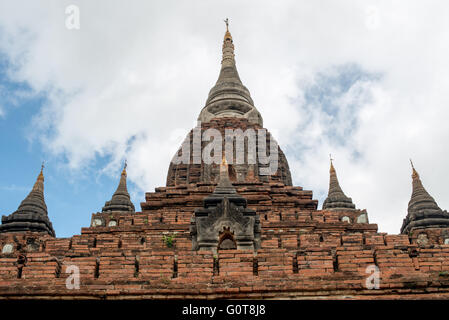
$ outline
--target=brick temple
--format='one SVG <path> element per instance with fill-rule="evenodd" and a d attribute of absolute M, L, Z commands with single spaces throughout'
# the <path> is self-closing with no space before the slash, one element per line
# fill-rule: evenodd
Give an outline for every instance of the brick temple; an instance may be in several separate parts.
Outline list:
<path fill-rule="evenodd" d="M 0 298 L 87 299 L 135 299 L 238 298 L 351 299 L 430 299 L 449 298 L 449 213 L 441 209 L 425 189 L 412 163 L 412 193 L 402 227 L 397 234 L 378 233 L 378 225 L 369 221 L 367 211 L 359 209 L 340 187 L 335 168 L 331 160 L 329 191 L 320 211 L 311 191 L 293 185 L 287 158 L 278 146 L 277 170 L 272 174 L 262 174 L 269 164 L 260 161 L 239 163 L 223 153 L 218 155 L 220 161 L 209 164 L 195 161 L 195 134 L 210 129 L 225 135 L 226 130 L 263 130 L 263 118 L 255 106 L 248 89 L 242 84 L 236 68 L 232 36 L 227 28 L 223 43 L 223 55 L 219 77 L 199 115 L 199 125 L 187 134 L 186 141 L 175 157 L 189 150 L 188 161 L 169 163 L 166 185 L 146 194 L 140 212 L 136 212 L 127 189 L 126 164 L 122 171 L 116 191 L 99 212 L 93 214 L 89 227 L 82 228 L 81 233 L 69 238 L 58 238 L 49 219 L 44 197 L 44 174 L 42 169 L 31 191 L 15 212 L 3 217 L 0 229 Z M 268 132 L 266 138 L 256 137 L 257 144 L 274 142 Z M 200 148 L 206 147 L 206 142 L 200 139 Z M 73 277 L 79 271 L 78 285 Z M 237 150 L 237 143 L 232 142 L 233 151 Z M 248 144 L 244 144 L 244 151 L 248 151 Z"/>

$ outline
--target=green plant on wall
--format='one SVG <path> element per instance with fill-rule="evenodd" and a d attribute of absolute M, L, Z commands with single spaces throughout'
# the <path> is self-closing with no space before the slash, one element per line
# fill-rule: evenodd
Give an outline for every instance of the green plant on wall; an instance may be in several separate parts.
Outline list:
<path fill-rule="evenodd" d="M 176 236 L 176 234 L 175 233 L 171 234 L 163 235 L 163 240 L 166 245 L 168 248 L 172 248 L 174 245 L 174 240 Z"/>
<path fill-rule="evenodd" d="M 162 273 L 159 275 L 161 276 L 161 280 L 163 284 L 168 285 L 172 282 L 169 281 L 171 280 L 166 277 L 163 277 Z"/>

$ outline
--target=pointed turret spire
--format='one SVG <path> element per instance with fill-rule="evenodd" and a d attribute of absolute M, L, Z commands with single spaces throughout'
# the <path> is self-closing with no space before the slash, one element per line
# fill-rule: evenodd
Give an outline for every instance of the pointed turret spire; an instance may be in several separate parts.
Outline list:
<path fill-rule="evenodd" d="M 118 186 L 110 201 L 107 201 L 102 209 L 102 212 L 113 211 L 124 211 L 135 212 L 135 208 L 133 204 L 130 199 L 130 196 L 127 189 L 127 171 L 126 173 L 127 163 L 125 159 L 124 167 L 122 171 L 120 181 Z"/>
<path fill-rule="evenodd" d="M 412 194 L 408 206 L 408 213 L 401 228 L 401 233 L 405 234 L 417 228 L 445 227 L 449 227 L 449 216 L 447 212 L 442 210 L 437 204 L 433 197 L 427 192 L 423 185 L 419 175 L 414 166 L 412 161 L 410 159 L 412 170 Z"/>
<path fill-rule="evenodd" d="M 28 231 L 35 232 L 45 232 L 55 237 L 55 234 L 52 225 L 48 218 L 47 208 L 44 197 L 44 177 L 43 173 L 44 165 L 42 163 L 41 170 L 31 191 L 25 199 L 21 203 L 16 211 L 10 215 L 2 217 L 2 224 L 0 227 L 0 232 L 24 232 Z"/>
<path fill-rule="evenodd" d="M 230 67 L 229 71 L 233 74 L 227 74 L 227 78 L 238 83 L 242 85 L 242 83 L 240 79 L 236 68 L 235 61 L 234 46 L 231 33 L 229 31 L 229 19 L 225 19 L 226 27 L 226 32 L 224 38 L 222 49 L 222 67 L 219 78 L 218 83 L 220 82 L 220 77 L 223 82 L 225 76 L 225 72 L 223 72 L 226 67 Z"/>
<path fill-rule="evenodd" d="M 263 126 L 263 121 L 261 115 L 254 106 L 253 101 L 247 88 L 242 84 L 236 67 L 235 60 L 233 39 L 229 30 L 229 19 L 225 19 L 226 26 L 226 30 L 223 42 L 221 68 L 218 79 L 214 87 L 210 90 L 206 105 L 201 112 L 198 120 L 205 122 L 209 122 L 212 118 L 221 117 L 229 117 L 246 118 L 251 122 Z"/>
<path fill-rule="evenodd" d="M 333 160 L 334 159 L 330 158 L 330 175 L 328 196 L 325 200 L 323 204 L 323 209 L 330 210 L 344 209 L 347 210 L 355 209 L 355 205 L 352 203 L 352 199 L 346 196 L 340 187 L 335 168 L 334 168 L 333 164 Z"/>
<path fill-rule="evenodd" d="M 229 176 L 228 165 L 225 157 L 223 155 L 222 161 L 220 165 L 220 172 L 217 186 L 214 191 L 215 194 L 234 194 L 237 192 L 236 191 L 230 180 Z"/>
<path fill-rule="evenodd" d="M 44 167 L 44 163 L 42 163 L 41 168 L 41 170 L 35 183 L 32 190 L 37 191 L 44 192 L 44 179 L 43 170 L 45 166 Z"/>
<path fill-rule="evenodd" d="M 410 160 L 410 161 L 412 169 L 412 195 L 411 199 L 417 198 L 419 196 L 423 196 L 425 199 L 435 203 L 436 206 L 436 202 L 435 201 L 425 189 L 422 184 L 419 174 L 416 170 L 411 159 Z"/>

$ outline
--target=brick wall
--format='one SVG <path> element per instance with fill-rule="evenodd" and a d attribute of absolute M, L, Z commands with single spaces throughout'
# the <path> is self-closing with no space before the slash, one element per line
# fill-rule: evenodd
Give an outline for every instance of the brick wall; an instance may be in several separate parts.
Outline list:
<path fill-rule="evenodd" d="M 123 299 L 130 298 L 310 298 L 316 297 L 327 298 L 420 298 L 445 297 L 449 295 L 449 244 L 445 245 L 444 240 L 447 230 L 426 230 L 428 241 L 418 232 L 407 235 L 390 235 L 377 232 L 377 224 L 355 223 L 360 211 L 336 212 L 311 209 L 316 203 L 310 192 L 298 187 L 287 187 L 275 182 L 269 183 L 257 182 L 237 185 L 238 192 L 247 197 L 249 204 L 260 216 L 262 228 L 261 247 L 257 252 L 241 250 L 219 250 L 216 254 L 206 251 L 193 252 L 189 232 L 190 218 L 195 208 L 200 207 L 205 196 L 212 191 L 214 186 L 200 183 L 183 186 L 158 188 L 152 193 L 147 193 L 142 212 L 131 214 L 118 212 L 93 214 L 93 218 L 101 218 L 105 222 L 103 226 L 83 228 L 81 234 L 68 238 L 58 238 L 32 233 L 0 234 L 0 249 L 10 243 L 13 247 L 12 252 L 0 253 L 0 298 L 40 297 L 49 299 L 62 297 Z M 366 279 L 372 274 L 366 271 L 372 265 L 380 270 L 380 289 L 367 289 Z M 70 275 L 70 266 L 78 266 L 80 273 L 80 289 L 68 289 L 65 282 Z M 341 221 L 342 216 L 350 216 L 351 223 Z M 111 219 L 117 221 L 117 226 L 107 227 Z M 172 246 L 165 240 L 172 236 Z M 33 246 L 28 245 L 33 238 Z"/>

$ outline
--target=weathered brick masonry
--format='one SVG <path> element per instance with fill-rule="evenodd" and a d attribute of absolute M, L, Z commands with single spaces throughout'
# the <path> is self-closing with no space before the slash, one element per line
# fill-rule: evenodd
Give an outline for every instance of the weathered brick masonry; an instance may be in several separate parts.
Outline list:
<path fill-rule="evenodd" d="M 140 212 L 135 212 L 126 187 L 126 166 L 123 171 L 117 190 L 100 212 L 92 215 L 91 225 L 70 238 L 55 238 L 53 229 L 48 219 L 43 193 L 44 176 L 41 172 L 32 191 L 15 213 L 3 218 L 0 231 L 0 298 L 90 299 L 199 298 L 285 298 L 308 299 L 315 298 L 346 299 L 449 298 L 449 217 L 425 190 L 417 173 L 413 168 L 413 192 L 407 217 L 399 235 L 380 234 L 376 224 L 369 223 L 366 210 L 359 210 L 340 188 L 335 169 L 331 163 L 329 195 L 320 211 L 311 191 L 292 185 L 287 159 L 279 148 L 279 165 L 276 174 L 270 176 L 260 175 L 263 163 L 237 165 L 217 164 L 170 164 L 166 186 L 147 193 Z M 235 65 L 232 38 L 228 30 L 224 39 L 222 68 L 219 79 L 211 91 L 200 116 L 202 130 L 213 128 L 222 133 L 227 129 L 263 129 L 261 116 L 254 106 L 248 91 L 240 81 Z M 213 223 L 206 218 L 216 215 L 221 219 L 220 231 L 212 235 L 217 243 L 213 249 L 207 250 L 195 243 L 195 237 L 204 242 L 202 223 Z M 73 274 L 73 265 L 80 270 L 80 288 L 71 289 L 66 285 L 68 277 Z M 367 279 L 377 267 L 379 272 L 379 287 L 370 289 Z M 239 238 L 239 228 L 254 222 L 254 228 L 245 229 L 247 239 Z M 193 140 L 193 131 L 188 134 Z"/>
<path fill-rule="evenodd" d="M 354 212 L 317 210 L 311 192 L 278 183 L 254 183 L 237 185 L 237 192 L 250 199 L 248 206 L 260 213 L 262 229 L 261 247 L 257 252 L 240 250 L 218 250 L 217 254 L 207 251 L 191 251 L 192 245 L 189 234 L 189 222 L 195 208 L 201 206 L 202 198 L 213 191 L 213 185 L 202 183 L 172 187 L 164 187 L 146 195 L 147 201 L 142 204 L 142 212 L 132 214 L 115 212 L 94 214 L 93 218 L 102 218 L 106 226 L 112 218 L 119 223 L 112 227 L 102 226 L 83 228 L 81 235 L 60 239 L 34 233 L 4 234 L 0 235 L 0 244 L 14 243 L 15 251 L 0 257 L 0 292 L 3 297 L 54 297 L 67 296 L 75 298 L 99 297 L 116 298 L 230 298 L 291 297 L 300 298 L 323 297 L 337 298 L 350 297 L 354 298 L 443 297 L 449 293 L 449 246 L 437 241 L 420 246 L 408 235 L 390 235 L 377 233 L 377 225 L 342 222 L 340 218 L 346 214 L 355 218 Z M 67 290 L 66 285 L 66 268 L 73 264 L 79 266 L 81 274 L 80 290 Z M 367 265 L 377 265 L 381 273 L 380 289 L 366 290 Z M 175 235 L 173 247 L 168 247 L 163 235 Z M 18 252 L 26 257 L 26 263 L 19 263 Z M 29 239 L 35 239 L 35 249 L 28 248 Z"/>

